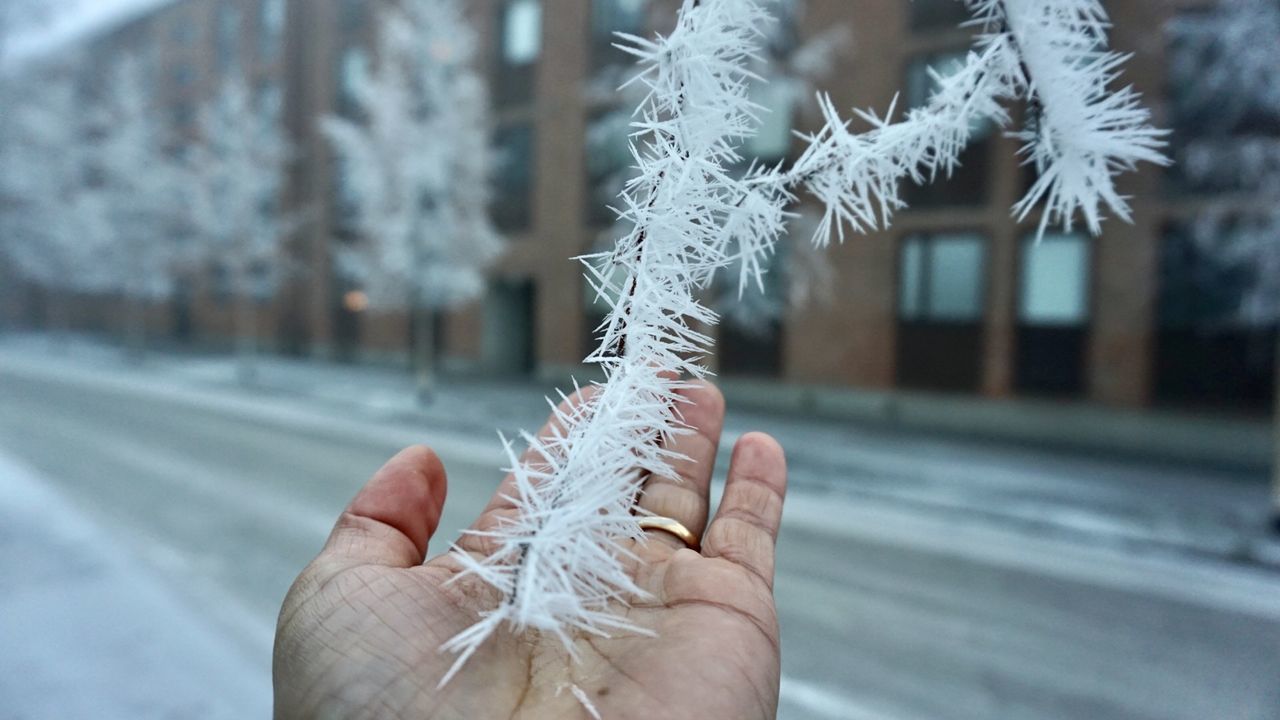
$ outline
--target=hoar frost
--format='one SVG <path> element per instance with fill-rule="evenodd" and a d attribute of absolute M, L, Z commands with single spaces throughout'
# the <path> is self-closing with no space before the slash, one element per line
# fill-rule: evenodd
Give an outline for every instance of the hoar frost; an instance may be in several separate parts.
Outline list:
<path fill-rule="evenodd" d="M 720 270 L 736 265 L 743 285 L 758 283 L 802 191 L 826 208 L 813 242 L 884 227 L 904 204 L 899 194 L 903 181 L 928 182 L 952 171 L 978 120 L 1010 125 L 1006 104 L 1024 100 L 1034 121 L 1016 134 L 1039 178 L 1014 211 L 1019 220 L 1041 207 L 1041 231 L 1052 222 L 1068 226 L 1078 214 L 1095 234 L 1105 211 L 1128 219 L 1127 202 L 1115 189 L 1115 176 L 1142 161 L 1164 164 L 1162 132 L 1148 126 L 1148 115 L 1133 89 L 1109 90 L 1125 57 L 1105 49 L 1107 18 L 1098 0 L 979 0 L 969 3 L 981 33 L 959 73 L 935 79 L 939 88 L 926 105 L 898 120 L 861 112 L 871 129 L 854 133 L 827 96 L 819 97 L 826 126 L 807 138 L 808 148 L 793 167 L 755 167 L 741 173 L 741 149 L 755 133 L 764 109 L 750 102 L 749 89 L 770 17 L 762 0 L 684 0 L 674 32 L 656 39 L 621 36 L 642 67 L 635 80 L 648 92 L 631 125 L 637 173 L 619 197 L 618 213 L 631 229 L 609 252 L 582 257 L 590 282 L 611 311 L 599 329 L 600 345 L 585 361 L 600 367 L 605 378 L 576 404 L 556 411 L 547 437 L 523 436 L 529 448 L 522 460 L 509 442 L 515 516 L 482 534 L 496 550 L 484 559 L 455 551 L 464 570 L 456 579 L 476 577 L 496 589 L 504 600 L 444 646 L 460 656 L 446 680 L 502 625 L 558 636 L 572 655 L 574 634 L 649 633 L 623 615 L 629 599 L 643 596 L 625 567 L 633 542 L 642 540 L 635 501 L 649 474 L 674 477 L 670 439 L 693 432 L 681 419 L 682 389 L 708 374 L 700 360 L 711 352 L 713 339 L 700 329 L 716 324 L 717 315 L 699 300 Z"/>

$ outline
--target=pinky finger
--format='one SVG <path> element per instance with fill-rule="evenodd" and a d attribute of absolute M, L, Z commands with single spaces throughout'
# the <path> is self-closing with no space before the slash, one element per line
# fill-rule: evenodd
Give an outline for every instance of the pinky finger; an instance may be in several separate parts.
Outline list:
<path fill-rule="evenodd" d="M 719 557 L 744 567 L 760 578 L 771 589 L 773 585 L 775 546 L 780 526 L 787 482 L 786 460 L 782 447 L 770 435 L 751 433 L 741 437 L 734 448 L 723 499 L 703 541 L 703 554 L 708 557 Z"/>

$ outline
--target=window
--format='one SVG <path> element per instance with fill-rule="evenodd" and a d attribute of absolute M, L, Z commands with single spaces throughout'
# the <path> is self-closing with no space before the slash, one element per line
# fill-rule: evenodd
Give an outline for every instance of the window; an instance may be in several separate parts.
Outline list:
<path fill-rule="evenodd" d="M 1019 321 L 1024 324 L 1046 326 L 1076 326 L 1086 324 L 1089 314 L 1090 247 L 1088 239 L 1081 235 L 1047 235 L 1038 242 L 1033 235 L 1023 241 L 1021 264 L 1021 283 L 1019 305 Z"/>
<path fill-rule="evenodd" d="M 900 386 L 946 392 L 974 392 L 980 387 L 983 369 L 983 316 L 985 300 L 985 237 L 970 233 L 941 233 L 905 237 L 900 249 L 896 379 Z"/>
<path fill-rule="evenodd" d="M 804 12 L 804 6 L 801 0 L 776 0 L 770 9 L 776 19 L 767 30 L 768 36 L 768 44 L 776 57 L 786 57 L 802 45 L 801 23 Z"/>
<path fill-rule="evenodd" d="M 354 36 L 360 32 L 367 22 L 368 16 L 366 0 L 343 0 L 340 13 L 342 29 L 350 36 Z"/>
<path fill-rule="evenodd" d="M 492 214 L 495 224 L 502 230 L 516 231 L 528 229 L 531 223 L 531 195 L 533 176 L 533 134 L 531 125 L 523 124 L 500 129 L 496 134 L 497 164 L 495 175 L 495 194 Z"/>
<path fill-rule="evenodd" d="M 616 33 L 625 33 L 644 36 L 648 28 L 648 0 L 591 0 L 591 16 L 593 65 L 597 67 L 604 65 L 630 63 L 633 57 L 613 46 L 618 40 Z"/>
<path fill-rule="evenodd" d="M 332 195 L 330 223 L 335 237 L 340 241 L 346 243 L 353 242 L 357 238 L 360 207 L 359 197 L 352 187 L 349 178 L 348 162 L 340 156 L 335 156 L 332 167 L 331 188 Z"/>
<path fill-rule="evenodd" d="M 979 320 L 983 313 L 985 248 L 983 238 L 974 234 L 941 234 L 930 236 L 912 236 L 904 241 L 901 252 L 899 282 L 899 317 L 905 321 L 970 322 Z"/>
<path fill-rule="evenodd" d="M 367 79 L 368 67 L 367 55 L 358 47 L 348 47 L 341 55 L 339 62 L 337 96 L 337 112 L 344 117 L 353 118 L 360 114 L 360 107 L 357 95 L 358 87 Z"/>
<path fill-rule="evenodd" d="M 508 0 L 501 8 L 498 55 L 493 82 L 495 103 L 500 107 L 508 107 L 530 103 L 533 99 L 536 80 L 536 62 L 541 52 L 542 32 L 542 11 L 540 0 Z"/>
<path fill-rule="evenodd" d="M 211 283 L 214 302 L 219 306 L 226 306 L 235 296 L 235 284 L 231 269 L 226 261 L 218 260 L 213 264 Z"/>
<path fill-rule="evenodd" d="M 536 61 L 541 52 L 542 18 L 542 8 L 539 0 L 512 0 L 506 4 L 502 27 L 502 55 L 504 64 L 512 66 L 528 65 Z"/>
<path fill-rule="evenodd" d="M 263 0 L 260 9 L 260 22 L 259 35 L 261 59 L 266 62 L 275 61 L 283 37 L 287 11 L 285 0 Z"/>
<path fill-rule="evenodd" d="M 189 46 L 193 41 L 195 37 L 195 26 L 190 22 L 189 18 L 183 17 L 175 19 L 170 29 L 170 35 L 175 45 L 182 47 Z"/>
<path fill-rule="evenodd" d="M 629 169 L 634 163 L 629 144 L 630 116 L 626 111 L 610 111 L 598 115 L 588 123 L 586 139 L 586 159 L 589 193 L 585 210 L 588 223 L 595 226 L 609 226 L 617 220 L 617 215 L 609 206 L 617 206 L 618 196 L 631 174 Z"/>
<path fill-rule="evenodd" d="M 1274 401 L 1276 390 L 1276 350 L 1280 326 L 1274 321 L 1269 324 L 1250 323 L 1242 311 L 1251 288 L 1255 288 L 1257 265 L 1231 253 L 1237 231 L 1230 219 L 1208 228 L 1175 225 L 1165 228 L 1161 246 L 1156 365 L 1156 396 L 1165 402 L 1192 407 L 1222 407 L 1238 413 L 1242 409 L 1265 412 Z"/>
<path fill-rule="evenodd" d="M 1066 397 L 1082 395 L 1087 387 L 1087 363 L 1091 242 L 1086 236 L 1074 234 L 1049 234 L 1038 240 L 1033 234 L 1023 240 L 1020 259 L 1020 284 L 1017 310 L 1018 320 L 1015 351 L 1014 385 L 1021 394 Z"/>
<path fill-rule="evenodd" d="M 988 119 L 974 122 L 969 145 L 960 153 L 957 165 L 949 178 L 945 175 L 919 186 L 908 180 L 909 184 L 904 195 L 908 205 L 914 207 L 959 206 L 983 205 L 987 200 L 988 167 L 995 124 Z M 924 106 L 939 86 L 933 74 L 946 77 L 963 68 L 966 52 L 949 52 L 919 56 L 909 63 L 906 81 L 906 97 L 908 109 Z"/>
<path fill-rule="evenodd" d="M 924 30 L 934 31 L 952 29 L 957 27 L 970 18 L 966 3 L 955 0 L 913 0 L 909 3 L 910 11 L 910 28 L 917 31 Z"/>
<path fill-rule="evenodd" d="M 239 41 L 241 29 L 241 18 L 239 9 L 235 6 L 230 4 L 224 4 L 219 7 L 217 26 L 217 43 L 218 65 L 221 70 L 226 71 L 231 68 L 237 63 L 239 52 Z"/>
<path fill-rule="evenodd" d="M 181 62 L 175 66 L 173 73 L 173 81 L 176 87 L 180 89 L 187 89 L 194 83 L 195 75 L 195 71 L 190 62 Z"/>

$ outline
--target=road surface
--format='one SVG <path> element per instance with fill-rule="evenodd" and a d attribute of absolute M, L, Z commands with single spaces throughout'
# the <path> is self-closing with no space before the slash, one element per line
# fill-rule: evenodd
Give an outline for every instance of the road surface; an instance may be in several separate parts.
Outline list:
<path fill-rule="evenodd" d="M 919 516 L 908 508 L 799 493 L 790 499 L 780 546 L 778 590 L 784 637 L 783 717 L 789 720 L 1061 718 L 1120 719 L 1280 718 L 1280 573 L 1204 560 L 1087 546 L 983 524 Z M 451 538 L 489 497 L 501 458 L 495 439 L 355 416 L 297 398 L 173 387 L 122 373 L 71 373 L 23 364 L 0 364 L 0 449 L 32 466 L 239 643 L 247 662 L 268 673 L 271 630 L 278 605 L 295 574 L 317 551 L 332 519 L 380 463 L 406 444 L 423 441 L 437 448 L 450 472 L 450 498 L 440 538 Z"/>

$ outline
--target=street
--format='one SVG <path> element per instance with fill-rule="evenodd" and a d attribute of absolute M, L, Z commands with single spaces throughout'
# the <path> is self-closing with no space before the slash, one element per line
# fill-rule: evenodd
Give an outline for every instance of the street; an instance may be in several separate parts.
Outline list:
<path fill-rule="evenodd" d="M 1119 719 L 1276 719 L 1280 713 L 1280 572 L 1252 565 L 1072 542 L 1015 528 L 925 514 L 886 500 L 838 497 L 800 486 L 789 498 L 780 541 L 777 590 L 783 628 L 784 672 L 782 717 L 789 720 L 1058 718 Z M 274 614 L 296 572 L 317 552 L 330 524 L 356 489 L 395 451 L 415 441 L 434 446 L 447 465 L 450 481 L 445 520 L 431 552 L 440 552 L 485 502 L 497 481 L 501 460 L 496 435 L 417 428 L 405 421 L 372 418 L 292 397 L 227 389 L 218 391 L 149 383 L 136 374 L 59 371 L 30 364 L 0 362 L 0 450 L 24 461 L 133 552 L 240 647 L 248 664 L 267 675 Z"/>

